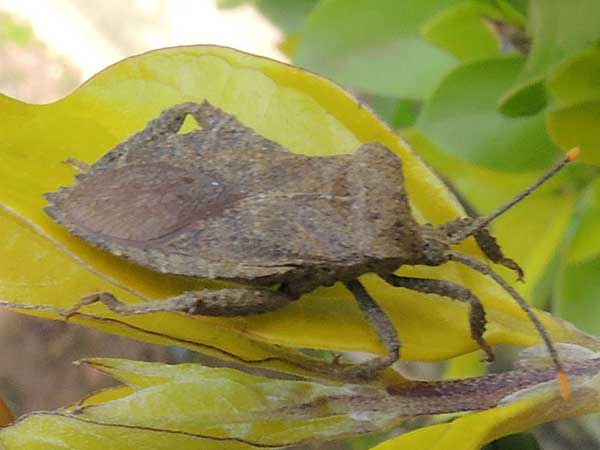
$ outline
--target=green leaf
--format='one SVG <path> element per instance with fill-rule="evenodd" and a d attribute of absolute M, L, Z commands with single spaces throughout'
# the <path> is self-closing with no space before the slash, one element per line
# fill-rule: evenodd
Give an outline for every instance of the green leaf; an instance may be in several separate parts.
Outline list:
<path fill-rule="evenodd" d="M 596 165 L 600 164 L 600 138 L 597 132 L 600 121 L 600 48 L 592 48 L 584 51 L 563 63 L 548 81 L 548 89 L 562 105 L 549 113 L 547 123 L 549 132 L 555 142 L 564 149 L 579 146 L 582 150 L 581 160 Z"/>
<path fill-rule="evenodd" d="M 216 1 L 218 8 L 225 9 L 230 9 L 237 8 L 245 4 L 250 3 L 256 3 L 257 0 L 216 0 Z"/>
<path fill-rule="evenodd" d="M 541 450 L 534 435 L 527 433 L 520 433 L 511 435 L 501 438 L 486 446 L 481 450 Z"/>
<path fill-rule="evenodd" d="M 586 190 L 580 197 L 578 207 L 579 211 L 575 233 L 570 243 L 567 255 L 567 262 L 571 264 L 580 262 L 600 256 L 600 179 L 596 179 Z"/>
<path fill-rule="evenodd" d="M 347 445 L 349 450 L 367 450 L 371 448 L 385 440 L 386 434 L 376 433 L 367 435 L 353 438 L 346 440 L 345 444 Z"/>
<path fill-rule="evenodd" d="M 544 113 L 539 113 L 532 116 L 516 118 L 506 117 L 496 109 L 498 99 L 514 80 L 522 68 L 524 60 L 519 56 L 509 56 L 466 63 L 453 71 L 443 80 L 424 107 L 417 125 L 435 145 L 453 157 L 489 168 L 500 170 L 515 171 L 531 170 L 546 167 L 558 157 L 559 153 L 546 134 Z"/>
<path fill-rule="evenodd" d="M 520 16 L 524 24 L 525 21 L 525 17 L 527 13 L 529 0 L 497 0 L 497 4 L 503 11 L 508 12 L 514 13 L 515 15 Z"/>
<path fill-rule="evenodd" d="M 502 18 L 501 12 L 491 5 L 474 0 L 465 2 L 445 10 L 423 25 L 421 32 L 426 39 L 431 42 L 455 55 L 462 60 L 467 60 L 495 56 L 500 54 L 500 47 L 498 39 L 492 31 L 486 24 L 484 19 L 488 17 L 496 19 Z"/>
<path fill-rule="evenodd" d="M 545 309 L 552 308 L 552 301 L 558 278 L 563 265 L 563 259 L 564 255 L 561 250 L 563 250 L 560 245 L 562 242 L 564 245 L 565 236 L 563 235 L 555 254 L 546 265 L 540 277 L 532 288 L 528 289 L 530 293 L 529 300 L 532 305 Z M 571 221 L 565 230 L 565 234 L 569 232 L 569 227 L 572 223 Z M 554 310 L 550 309 L 553 313 L 557 313 Z"/>
<path fill-rule="evenodd" d="M 600 270 L 600 236 L 598 232 L 600 225 L 600 180 L 596 179 L 586 190 L 581 197 L 578 206 L 579 214 L 574 234 L 568 249 L 565 265 L 556 283 L 557 289 L 554 298 L 554 307 L 557 313 L 566 319 L 571 321 L 581 329 L 590 333 L 600 333 L 600 309 L 598 305 L 598 297 L 600 293 L 600 284 L 598 278 L 598 270 Z"/>
<path fill-rule="evenodd" d="M 409 100 L 386 97 L 373 96 L 368 99 L 369 106 L 383 119 L 393 128 L 398 129 L 406 128 L 414 125 L 417 119 L 420 104 L 417 102 Z"/>
<path fill-rule="evenodd" d="M 505 116 L 517 118 L 523 116 L 528 116 L 537 114 L 548 105 L 548 98 L 545 85 L 542 81 L 531 83 L 514 92 L 511 96 L 505 100 L 501 99 L 502 104 L 499 109 Z"/>
<path fill-rule="evenodd" d="M 136 391 L 132 394 L 109 402 L 83 406 L 73 412 L 78 416 L 88 420 L 181 431 L 198 435 L 235 438 L 266 445 L 292 444 L 313 439 L 321 440 L 345 437 L 391 427 L 404 420 L 401 414 L 394 415 L 360 401 L 359 397 L 390 406 L 384 390 L 356 385 L 328 385 L 311 382 L 262 377 L 231 369 L 210 368 L 195 364 L 166 365 L 162 364 L 98 358 L 87 361 L 91 365 L 117 378 Z M 369 423 L 365 424 L 359 416 L 370 412 Z"/>
<path fill-rule="evenodd" d="M 575 52 L 597 41 L 600 37 L 600 3 L 595 0 L 575 0 L 567 2 L 552 0 L 531 0 L 529 12 L 529 32 L 532 37 L 532 46 L 526 64 L 518 77 L 499 102 L 500 110 L 507 115 L 530 115 L 539 112 L 541 106 L 546 104 L 544 91 L 537 86 L 545 80 L 549 72 L 560 62 Z"/>
<path fill-rule="evenodd" d="M 567 60 L 559 66 L 548 80 L 548 89 L 561 104 L 567 105 L 584 102 L 594 99 L 600 99 L 600 48 L 591 48 L 586 50 L 575 56 Z"/>
<path fill-rule="evenodd" d="M 111 359 L 91 359 L 86 363 L 116 378 L 128 386 L 128 391 L 118 387 L 87 398 L 75 407 L 47 413 L 36 413 L 21 418 L 17 423 L 0 431 L 0 444 L 5 450 L 28 449 L 61 450 L 141 449 L 159 450 L 173 449 L 190 450 L 270 448 L 317 440 L 338 439 L 379 429 L 389 429 L 404 420 L 403 415 L 378 409 L 379 402 L 389 409 L 391 398 L 384 390 L 357 385 L 328 385 L 311 382 L 262 377 L 231 369 L 208 368 L 197 364 L 170 365 Z"/>
<path fill-rule="evenodd" d="M 453 56 L 423 40 L 419 34 L 420 27 L 447 7 L 457 4 L 459 0 L 408 0 L 401 2 L 394 0 L 379 0 L 375 8 L 371 0 L 354 0 L 350 8 L 346 0 L 325 0 L 320 2 L 308 17 L 300 45 L 294 59 L 297 64 L 318 72 L 364 92 L 383 96 L 412 99 L 427 97 L 446 72 L 457 63 Z"/>
<path fill-rule="evenodd" d="M 0 17 L 0 44 L 4 44 L 4 41 L 14 42 L 21 47 L 25 47 L 33 42 L 35 38 L 35 34 L 33 30 L 30 26 L 14 21 L 12 17 L 2 14 Z"/>
<path fill-rule="evenodd" d="M 600 408 L 596 398 L 600 360 L 597 354 L 578 346 L 562 345 L 558 349 L 572 384 L 573 400 L 565 403 L 559 396 L 555 370 L 542 346 L 528 349 L 516 369 L 505 373 L 460 380 L 403 383 L 387 387 L 358 384 L 324 384 L 300 380 L 287 380 L 254 375 L 228 368 L 210 368 L 195 364 L 170 365 L 101 358 L 88 360 L 87 364 L 120 380 L 129 388 L 119 387 L 88 397 L 74 407 L 52 412 L 35 413 L 21 418 L 13 424 L 0 429 L 0 444 L 4 450 L 101 450 L 107 448 L 122 450 L 135 448 L 155 450 L 253 449 L 305 444 L 392 429 L 406 419 L 430 414 L 451 413 L 491 408 L 487 423 L 481 423 L 485 412 L 463 417 L 478 425 L 470 438 L 471 442 L 519 431 L 524 426 L 561 417 L 596 411 Z M 388 448 L 395 443 L 394 439 L 376 448 Z M 438 425 L 420 431 L 436 430 Z"/>
<path fill-rule="evenodd" d="M 600 255 L 594 258 L 572 263 L 564 267 L 557 284 L 554 310 L 563 318 L 570 321 L 585 332 L 596 334 L 600 334 L 600 301 L 600 279 L 598 275 L 600 271 Z"/>
<path fill-rule="evenodd" d="M 596 99 L 558 108 L 549 112 L 547 118 L 547 123 L 548 131 L 555 143 L 564 149 L 568 149 L 576 146 L 582 149 L 580 160 L 597 166 L 600 165 L 600 135 L 598 131 L 600 128 L 600 99 Z"/>
<path fill-rule="evenodd" d="M 528 6 L 528 0 L 493 0 L 492 3 L 501 11 L 508 21 L 517 25 L 525 27 L 526 23 L 526 18 Z"/>
<path fill-rule="evenodd" d="M 306 18 L 314 7 L 318 4 L 318 0 L 255 0 L 256 6 L 262 14 L 287 35 L 299 32 L 303 28 Z"/>

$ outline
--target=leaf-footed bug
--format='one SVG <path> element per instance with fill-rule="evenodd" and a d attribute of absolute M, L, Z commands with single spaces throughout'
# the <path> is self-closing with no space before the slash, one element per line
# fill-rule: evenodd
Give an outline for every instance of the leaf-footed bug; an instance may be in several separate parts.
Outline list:
<path fill-rule="evenodd" d="M 115 147 L 77 177 L 76 184 L 45 195 L 50 203 L 45 212 L 75 235 L 100 248 L 158 272 L 241 283 L 243 287 L 214 290 L 192 291 L 164 300 L 137 305 L 124 304 L 109 293 L 90 294 L 66 314 L 71 315 L 87 304 L 99 301 L 118 314 L 142 314 L 159 311 L 176 311 L 199 315 L 232 316 L 257 314 L 278 309 L 320 286 L 344 282 L 386 348 L 387 354 L 355 365 L 338 365 L 334 368 L 345 378 L 369 377 L 399 359 L 400 341 L 390 320 L 357 278 L 366 273 L 374 273 L 393 286 L 444 296 L 470 305 L 470 334 L 491 360 L 494 354 L 483 336 L 486 324 L 485 312 L 479 299 L 468 288 L 446 280 L 398 276 L 393 273 L 403 265 L 438 266 L 453 260 L 493 279 L 516 300 L 534 324 L 545 343 L 555 364 L 564 398 L 569 397 L 569 385 L 549 334 L 522 297 L 484 262 L 451 248 L 472 235 L 489 259 L 523 274 L 517 263 L 505 257 L 486 226 L 578 156 L 576 148 L 521 194 L 489 216 L 459 218 L 436 227 L 418 223 L 412 215 L 404 185 L 401 159 L 377 141 L 361 145 L 352 155 L 314 157 L 292 153 L 241 124 L 236 118 L 205 101 L 201 104 L 185 103 L 166 109 L 143 129 Z M 203 127 L 185 134 L 178 133 L 188 113 Z"/>

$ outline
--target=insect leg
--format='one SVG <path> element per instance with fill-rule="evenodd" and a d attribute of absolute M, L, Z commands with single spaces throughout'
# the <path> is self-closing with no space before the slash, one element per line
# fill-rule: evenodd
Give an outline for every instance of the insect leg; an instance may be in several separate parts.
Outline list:
<path fill-rule="evenodd" d="M 344 370 L 344 374 L 349 377 L 372 378 L 376 372 L 389 366 L 398 360 L 401 344 L 395 329 L 389 317 L 379 306 L 368 293 L 362 284 L 357 280 L 353 280 L 345 283 L 346 287 L 349 289 L 356 299 L 360 308 L 364 315 L 376 332 L 388 353 L 386 356 L 378 356 L 363 363 L 350 366 Z"/>
<path fill-rule="evenodd" d="M 494 357 L 490 346 L 483 337 L 486 325 L 485 311 L 479 299 L 468 289 L 450 281 L 433 279 L 421 278 L 405 277 L 389 274 L 381 277 L 392 286 L 401 287 L 420 292 L 430 294 L 435 294 L 468 303 L 470 307 L 469 319 L 472 338 L 476 341 L 487 356 L 486 361 L 493 361 Z"/>
<path fill-rule="evenodd" d="M 179 131 L 183 124 L 187 115 L 192 115 L 197 122 L 203 126 L 211 126 L 219 116 L 215 113 L 215 108 L 206 101 L 201 104 L 190 102 L 179 104 L 163 110 L 158 117 L 148 122 L 144 129 L 136 133 L 120 144 L 114 149 L 127 149 L 130 145 L 134 145 L 138 147 L 145 142 L 163 139 L 166 136 L 175 134 Z"/>
<path fill-rule="evenodd" d="M 190 114 L 201 124 L 205 115 L 203 109 L 206 103 L 200 104 L 191 102 L 188 102 L 173 106 L 162 111 L 158 117 L 148 122 L 147 126 L 138 135 L 146 136 L 150 138 L 154 138 L 160 136 L 177 133 L 183 124 L 187 115 Z"/>
<path fill-rule="evenodd" d="M 559 372 L 562 368 L 557 351 L 546 329 L 541 322 L 530 306 L 521 296 L 518 292 L 488 266 L 472 256 L 455 251 L 451 251 L 448 255 L 450 261 L 455 261 L 465 265 L 492 279 L 500 286 L 518 303 L 521 308 L 527 315 L 537 330 L 545 344 L 552 359 Z"/>
<path fill-rule="evenodd" d="M 103 304 L 112 311 L 121 315 L 138 315 L 156 312 L 181 312 L 192 315 L 221 316 L 225 317 L 250 315 L 264 313 L 280 308 L 294 300 L 293 298 L 280 292 L 257 288 L 233 288 L 229 289 L 190 291 L 177 296 L 162 300 L 136 304 L 128 304 L 119 300 L 113 295 L 109 293 L 101 293 L 93 294 L 84 298 L 76 305 L 63 314 L 68 318 L 77 313 L 83 306 L 98 302 Z"/>
<path fill-rule="evenodd" d="M 516 272 L 519 281 L 523 281 L 524 275 L 523 269 L 513 260 L 504 255 L 501 248 L 496 239 L 487 228 L 483 228 L 474 233 L 473 235 L 479 247 L 488 259 L 497 264 L 502 265 Z M 472 217 L 466 218 L 460 218 L 441 226 L 451 238 L 455 231 L 460 231 L 471 224 L 477 216 L 473 215 Z M 471 214 L 471 210 L 467 209 L 468 213 Z"/>
<path fill-rule="evenodd" d="M 521 308 L 527 315 L 535 327 L 543 341 L 556 368 L 557 378 L 559 383 L 562 397 L 567 400 L 571 397 L 571 389 L 569 381 L 565 371 L 562 366 L 557 350 L 548 332 L 540 320 L 526 301 L 522 298 L 518 292 L 488 266 L 470 255 L 464 254 L 457 251 L 452 251 L 447 254 L 449 261 L 455 261 L 465 265 L 492 279 L 508 293 L 518 303 Z"/>
<path fill-rule="evenodd" d="M 78 171 L 78 172 L 82 173 L 86 173 L 90 171 L 91 167 L 89 164 L 77 159 L 77 158 L 72 157 L 68 157 L 67 159 L 63 161 L 63 164 L 70 166 Z"/>
<path fill-rule="evenodd" d="M 205 100 L 201 103 L 188 102 L 173 106 L 162 111 L 158 117 L 148 122 L 144 129 L 128 139 L 124 144 L 131 140 L 139 146 L 140 141 L 147 141 L 159 139 L 167 135 L 171 135 L 177 133 L 182 126 L 187 115 L 191 115 L 204 130 L 210 130 L 221 139 L 230 139 L 237 133 L 244 132 L 256 135 L 242 125 L 233 115 L 229 114 L 214 106 Z M 261 136 L 255 135 L 263 141 L 266 139 Z"/>
<path fill-rule="evenodd" d="M 516 272 L 519 281 L 523 281 L 524 277 L 524 272 L 517 262 L 505 256 L 504 255 L 495 237 L 486 229 L 482 229 L 475 233 L 474 236 L 478 245 L 485 255 L 493 262 L 504 266 Z"/>
<path fill-rule="evenodd" d="M 474 237 L 478 245 L 485 255 L 493 262 L 504 266 L 516 272 L 519 280 L 522 281 L 524 277 L 524 273 L 521 267 L 513 260 L 505 256 L 495 238 L 486 227 L 474 233 Z M 450 181 L 436 171 L 436 173 L 442 180 L 446 186 L 454 195 L 469 217 L 467 218 L 461 218 L 444 225 L 450 232 L 453 225 L 462 229 L 468 224 L 480 216 L 476 209 Z"/>

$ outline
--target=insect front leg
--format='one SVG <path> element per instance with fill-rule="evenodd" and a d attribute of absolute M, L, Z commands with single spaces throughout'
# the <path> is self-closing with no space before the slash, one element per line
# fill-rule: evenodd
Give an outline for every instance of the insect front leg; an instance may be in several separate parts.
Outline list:
<path fill-rule="evenodd" d="M 392 274 L 381 276 L 386 282 L 395 287 L 401 287 L 420 292 L 430 294 L 435 294 L 470 304 L 470 328 L 472 337 L 487 355 L 486 361 L 493 361 L 494 356 L 490 346 L 483 337 L 487 321 L 486 322 L 485 311 L 479 299 L 468 289 L 450 281 L 433 279 L 406 277 L 399 276 Z"/>
<path fill-rule="evenodd" d="M 519 281 L 523 281 L 524 277 L 524 271 L 515 261 L 505 256 L 504 255 L 495 237 L 486 229 L 482 229 L 475 233 L 474 236 L 480 248 L 486 256 L 493 262 L 504 266 L 516 272 Z"/>
<path fill-rule="evenodd" d="M 109 293 L 98 293 L 85 297 L 76 305 L 63 314 L 68 318 L 79 312 L 82 307 L 98 302 L 103 304 L 112 311 L 120 315 L 139 315 L 157 312 L 181 312 L 185 314 L 228 317 L 259 314 L 275 310 L 291 302 L 293 298 L 281 292 L 258 288 L 233 288 L 229 289 L 190 291 L 168 299 L 137 304 L 128 304 L 121 301 Z"/>
<path fill-rule="evenodd" d="M 497 264 L 502 265 L 514 271 L 517 275 L 519 281 L 523 281 L 524 275 L 523 269 L 513 260 L 504 255 L 500 246 L 495 238 L 488 229 L 484 228 L 474 233 L 473 235 L 479 247 L 488 259 Z M 476 217 L 460 218 L 441 226 L 451 238 L 455 231 L 456 232 L 461 230 L 471 225 Z"/>

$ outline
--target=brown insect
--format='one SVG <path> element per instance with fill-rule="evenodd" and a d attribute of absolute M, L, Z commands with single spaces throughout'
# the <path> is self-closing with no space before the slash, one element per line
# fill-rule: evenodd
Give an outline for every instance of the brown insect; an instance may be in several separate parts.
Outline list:
<path fill-rule="evenodd" d="M 374 142 L 360 146 L 353 155 L 318 157 L 294 154 L 239 123 L 236 118 L 205 101 L 201 104 L 186 103 L 168 108 L 142 130 L 114 148 L 78 177 L 76 184 L 45 196 L 51 203 L 46 212 L 75 235 L 100 248 L 158 272 L 241 283 L 244 287 L 186 292 L 173 298 L 139 305 L 126 305 L 109 293 L 98 293 L 85 298 L 68 313 L 72 314 L 83 305 L 99 301 L 118 314 L 141 314 L 158 311 L 178 311 L 190 314 L 229 316 L 257 314 L 278 309 L 320 286 L 342 282 L 349 289 L 388 352 L 361 364 L 339 366 L 346 377 L 369 377 L 399 359 L 400 341 L 390 320 L 357 279 L 371 271 L 393 286 L 439 295 L 470 304 L 471 335 L 491 360 L 493 352 L 483 336 L 487 320 L 481 302 L 468 288 L 446 280 L 398 276 L 393 273 L 403 265 L 439 266 L 449 261 L 459 262 L 493 279 L 509 293 L 527 313 L 548 347 L 561 379 L 566 380 L 553 345 L 545 329 L 518 293 L 486 264 L 451 247 L 474 235 L 484 253 L 493 261 L 523 274 L 517 263 L 505 257 L 497 243 L 484 227 L 576 157 L 575 149 L 532 186 L 490 216 L 459 218 L 439 226 L 418 223 L 412 215 L 405 189 L 401 160 L 382 144 Z M 186 116 L 190 113 L 203 128 L 186 134 L 178 134 Z"/>

